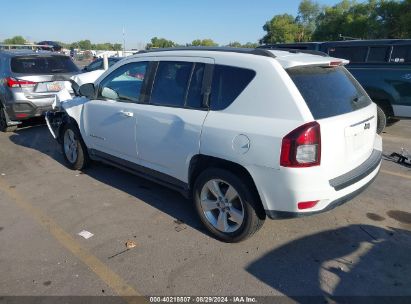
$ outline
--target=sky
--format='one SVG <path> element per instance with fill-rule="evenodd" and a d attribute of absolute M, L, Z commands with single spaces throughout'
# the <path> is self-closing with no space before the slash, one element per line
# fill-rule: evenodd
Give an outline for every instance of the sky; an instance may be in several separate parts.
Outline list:
<path fill-rule="evenodd" d="M 2 1 L 1 5 L 0 32 L 0 41 L 20 34 L 29 41 L 51 40 L 55 41 L 70 42 L 88 39 L 93 43 L 109 42 L 114 43 L 123 43 L 123 26 L 125 30 L 125 40 L 127 49 L 143 47 L 154 36 L 165 38 L 181 44 L 188 43 L 196 39 L 210 38 L 222 46 L 237 40 L 242 43 L 251 42 L 256 42 L 266 34 L 261 27 L 276 14 L 288 13 L 296 16 L 300 0 L 289 0 L 285 1 L 271 0 L 147 0 L 71 0 L 67 1 L 37 0 L 21 0 L 17 1 Z M 339 0 L 319 0 L 320 5 L 334 5 Z"/>

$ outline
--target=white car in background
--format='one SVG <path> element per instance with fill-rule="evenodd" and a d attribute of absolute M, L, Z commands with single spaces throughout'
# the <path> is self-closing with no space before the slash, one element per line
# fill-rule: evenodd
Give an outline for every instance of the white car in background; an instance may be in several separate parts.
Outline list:
<path fill-rule="evenodd" d="M 90 159 L 105 162 L 170 187 L 193 199 L 200 219 L 212 234 L 223 241 L 236 242 L 247 238 L 259 229 L 266 218 L 283 218 L 309 215 L 328 210 L 349 200 L 368 186 L 377 175 L 381 164 L 382 140 L 376 133 L 377 120 L 376 106 L 358 83 L 344 67 L 345 60 L 299 52 L 254 49 L 204 48 L 158 49 L 140 53 L 122 60 L 105 72 L 95 82 L 80 86 L 80 97 L 62 102 L 57 110 L 48 113 L 47 120 L 54 137 L 60 142 L 69 168 L 80 170 L 85 168 Z"/>

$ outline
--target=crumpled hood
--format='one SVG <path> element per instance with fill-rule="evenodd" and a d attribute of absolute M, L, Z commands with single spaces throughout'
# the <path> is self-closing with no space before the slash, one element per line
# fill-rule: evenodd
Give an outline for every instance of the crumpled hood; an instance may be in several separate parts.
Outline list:
<path fill-rule="evenodd" d="M 52 105 L 53 110 L 57 110 L 64 109 L 66 110 L 72 107 L 80 105 L 85 103 L 88 99 L 86 97 L 78 96 L 80 97 L 75 97 L 73 98 L 67 89 L 63 89 L 56 94 L 55 99 Z"/>
<path fill-rule="evenodd" d="M 71 81 L 72 80 L 78 84 L 78 86 L 80 86 L 87 83 L 93 83 L 106 71 L 104 70 L 97 70 L 93 71 L 80 74 L 75 75 L 71 77 Z"/>

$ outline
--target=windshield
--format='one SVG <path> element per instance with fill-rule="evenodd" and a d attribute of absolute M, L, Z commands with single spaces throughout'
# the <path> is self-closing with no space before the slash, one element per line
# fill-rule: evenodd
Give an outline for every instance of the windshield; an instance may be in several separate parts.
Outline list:
<path fill-rule="evenodd" d="M 297 67 L 286 70 L 299 90 L 311 112 L 315 119 L 320 119 L 349 113 L 367 106 L 372 102 L 364 90 L 352 76 L 344 67 L 328 67 L 311 66 L 307 67 Z"/>
<path fill-rule="evenodd" d="M 70 58 L 66 56 L 54 56 L 32 56 L 16 57 L 12 58 L 11 62 L 11 66 L 12 72 L 16 73 L 33 74 L 33 75 L 40 74 L 48 74 L 69 73 L 73 73 L 79 71 L 78 67 L 74 64 Z"/>

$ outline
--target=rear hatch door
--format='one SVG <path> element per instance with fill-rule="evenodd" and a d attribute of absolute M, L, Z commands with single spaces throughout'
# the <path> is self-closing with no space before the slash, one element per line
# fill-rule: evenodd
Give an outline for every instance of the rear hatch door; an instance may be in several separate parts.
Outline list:
<path fill-rule="evenodd" d="M 13 77 L 19 80 L 21 80 L 28 82 L 20 87 L 28 98 L 41 98 L 57 92 L 65 88 L 72 92 L 70 81 L 70 77 L 80 72 L 79 69 L 68 56 L 56 55 L 43 55 L 17 56 L 11 59 L 11 69 L 13 73 Z"/>
<path fill-rule="evenodd" d="M 321 126 L 321 167 L 325 168 L 330 179 L 345 173 L 359 166 L 369 158 L 373 151 L 377 124 L 376 107 L 364 90 L 346 69 L 342 66 L 301 66 L 288 69 L 287 71 L 299 90 L 314 118 Z"/>

